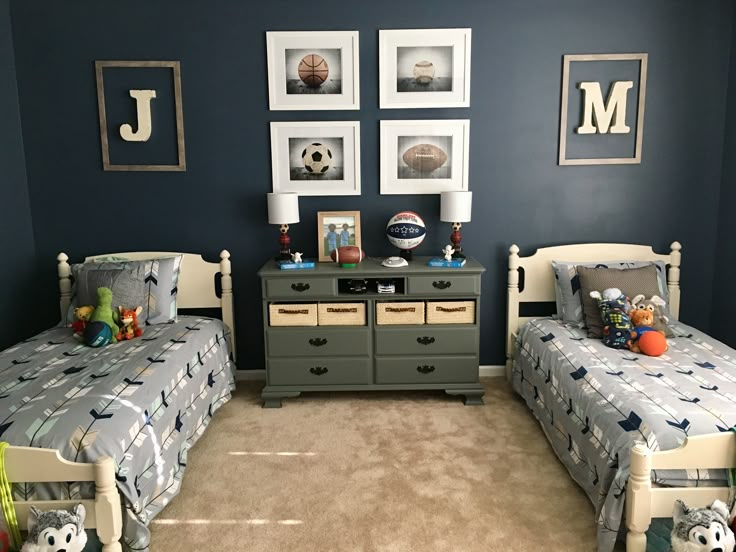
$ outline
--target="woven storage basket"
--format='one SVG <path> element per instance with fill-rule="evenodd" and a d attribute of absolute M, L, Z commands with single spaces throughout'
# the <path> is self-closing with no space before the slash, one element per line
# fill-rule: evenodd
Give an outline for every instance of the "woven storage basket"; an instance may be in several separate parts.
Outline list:
<path fill-rule="evenodd" d="M 379 325 L 416 325 L 425 323 L 425 306 L 424 302 L 376 302 L 376 323 Z"/>
<path fill-rule="evenodd" d="M 318 321 L 317 306 L 316 302 L 308 304 L 269 304 L 269 310 L 270 326 L 317 326 Z"/>
<path fill-rule="evenodd" d="M 439 302 L 431 301 L 427 301 L 427 324 L 475 324 L 475 301 L 443 301 Z"/>
<path fill-rule="evenodd" d="M 366 324 L 366 307 L 365 303 L 320 303 L 318 306 L 318 324 L 325 326 L 361 326 Z"/>

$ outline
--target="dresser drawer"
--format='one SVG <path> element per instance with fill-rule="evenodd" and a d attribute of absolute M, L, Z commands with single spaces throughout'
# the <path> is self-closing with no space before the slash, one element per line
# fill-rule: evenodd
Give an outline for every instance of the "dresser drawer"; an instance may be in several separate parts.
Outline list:
<path fill-rule="evenodd" d="M 372 361 L 367 358 L 354 359 L 346 358 L 316 358 L 312 359 L 269 359 L 268 374 L 268 385 L 293 385 L 372 384 Z"/>
<path fill-rule="evenodd" d="M 315 356 L 319 357 L 336 356 L 366 356 L 370 354 L 370 330 L 366 327 L 336 328 L 325 329 L 317 327 L 312 330 L 301 329 L 269 328 L 266 333 L 268 349 L 268 354 L 273 357 L 294 357 Z"/>
<path fill-rule="evenodd" d="M 413 328 L 402 328 L 398 327 L 384 328 L 376 328 L 376 341 L 375 350 L 377 355 L 467 354 L 477 354 L 478 348 L 478 331 L 476 327 L 468 327 L 446 328 L 424 326 Z"/>
<path fill-rule="evenodd" d="M 449 275 L 445 273 L 434 276 L 412 276 L 408 278 L 409 293 L 414 295 L 427 294 L 436 295 L 467 294 L 480 294 L 480 278 L 475 276 Z"/>
<path fill-rule="evenodd" d="M 335 280 L 331 278 L 301 278 L 296 276 L 293 278 L 280 278 L 268 279 L 264 281 L 264 286 L 266 297 L 294 298 L 299 297 L 332 296 L 335 294 Z"/>
<path fill-rule="evenodd" d="M 376 384 L 448 383 L 458 383 L 479 382 L 479 367 L 478 358 L 474 356 L 463 356 L 433 357 L 393 358 L 376 358 Z"/>

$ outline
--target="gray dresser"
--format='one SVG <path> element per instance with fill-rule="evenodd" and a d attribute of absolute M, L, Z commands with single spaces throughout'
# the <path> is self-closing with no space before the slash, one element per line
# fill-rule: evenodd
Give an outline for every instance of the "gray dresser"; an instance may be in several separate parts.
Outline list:
<path fill-rule="evenodd" d="M 306 391 L 337 391 L 439 389 L 451 395 L 463 395 L 466 405 L 482 405 L 483 389 L 479 382 L 479 359 L 481 276 L 486 269 L 471 257 L 462 268 L 431 268 L 425 265 L 429 257 L 417 257 L 405 268 L 383 268 L 380 258 L 367 258 L 355 268 L 341 268 L 333 263 L 318 263 L 315 269 L 281 270 L 275 261 L 269 261 L 259 271 L 262 290 L 267 383 L 262 392 L 264 407 L 280 407 L 283 398 L 296 397 Z M 393 288 L 393 293 L 378 293 Z"/>

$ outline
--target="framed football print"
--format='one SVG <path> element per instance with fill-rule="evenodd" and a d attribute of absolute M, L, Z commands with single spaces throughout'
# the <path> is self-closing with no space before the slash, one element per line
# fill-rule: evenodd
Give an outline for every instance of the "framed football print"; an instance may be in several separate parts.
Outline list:
<path fill-rule="evenodd" d="M 356 121 L 332 121 L 328 122 L 271 122 L 272 173 L 274 193 L 295 192 L 303 196 L 360 195 L 360 123 Z"/>
<path fill-rule="evenodd" d="M 446 107 L 470 107 L 470 78 L 471 28 L 459 29 L 379 30 L 379 54 L 380 108 L 423 108 Z"/>
<path fill-rule="evenodd" d="M 270 110 L 338 110 L 359 109 L 359 48 L 357 31 L 334 31 L 330 32 L 267 32 L 267 54 Z"/>
<path fill-rule="evenodd" d="M 385 120 L 381 121 L 380 134 L 381 167 L 380 172 L 380 194 L 438 194 L 444 191 L 468 191 L 469 120 Z"/>

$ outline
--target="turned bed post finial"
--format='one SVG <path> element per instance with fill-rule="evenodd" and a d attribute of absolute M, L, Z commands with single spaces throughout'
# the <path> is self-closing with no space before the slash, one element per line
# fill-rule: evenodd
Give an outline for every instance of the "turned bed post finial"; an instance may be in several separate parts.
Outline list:
<path fill-rule="evenodd" d="M 518 329 L 519 307 L 519 269 L 520 265 L 519 252 L 519 248 L 516 244 L 512 244 L 509 249 L 509 267 L 507 281 L 508 285 L 507 298 L 507 321 L 506 354 L 507 358 L 506 367 L 506 376 L 510 381 L 514 341 L 514 336 Z"/>
<path fill-rule="evenodd" d="M 651 489 L 651 467 L 652 459 L 651 452 L 644 443 L 639 442 L 632 448 L 630 472 L 626 493 L 625 510 L 626 523 L 627 527 L 626 544 L 626 552 L 645 552 L 647 540 L 646 533 L 651 521 L 652 496 Z"/>
<path fill-rule="evenodd" d="M 680 297 L 680 277 L 681 251 L 682 247 L 680 243 L 676 241 L 671 244 L 670 260 L 667 277 L 668 284 L 669 306 L 670 313 L 675 319 L 679 319 Z"/>
<path fill-rule="evenodd" d="M 222 291 L 221 300 L 223 321 L 230 330 L 230 338 L 229 343 L 233 358 L 236 359 L 236 346 L 234 318 L 234 303 L 232 289 L 232 270 L 229 251 L 223 249 L 220 253 L 220 262 L 221 284 Z"/>
<path fill-rule="evenodd" d="M 57 269 L 59 281 L 60 297 L 60 307 L 62 320 L 66 322 L 65 318 L 71 301 L 71 290 L 72 286 L 71 281 L 71 269 L 68 263 L 69 258 L 64 252 L 60 252 L 57 256 Z"/>
<path fill-rule="evenodd" d="M 95 511 L 97 523 L 96 530 L 101 543 L 103 552 L 121 552 L 122 548 L 119 541 L 122 535 L 122 515 L 121 500 L 117 490 L 115 479 L 115 465 L 112 458 L 105 456 L 97 459 L 94 465 L 95 483 Z"/>

